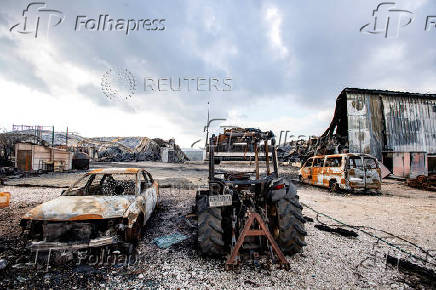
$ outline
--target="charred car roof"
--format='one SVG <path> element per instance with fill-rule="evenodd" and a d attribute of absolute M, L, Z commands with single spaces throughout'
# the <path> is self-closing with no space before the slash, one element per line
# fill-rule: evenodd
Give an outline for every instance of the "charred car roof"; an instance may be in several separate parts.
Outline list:
<path fill-rule="evenodd" d="M 143 171 L 147 172 L 145 169 L 141 168 L 99 168 L 101 169 L 96 169 L 91 171 L 87 174 L 93 174 L 136 174 L 141 171 Z"/>

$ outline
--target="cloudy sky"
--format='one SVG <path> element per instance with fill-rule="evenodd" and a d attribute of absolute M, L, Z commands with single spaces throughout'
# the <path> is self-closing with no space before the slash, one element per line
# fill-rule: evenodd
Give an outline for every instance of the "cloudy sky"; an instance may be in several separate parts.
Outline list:
<path fill-rule="evenodd" d="M 396 1 L 395 9 L 407 10 L 412 13 L 379 11 L 380 22 L 390 14 L 392 23 L 401 23 L 396 36 L 394 27 L 387 39 L 384 34 L 367 33 L 372 24 L 362 33 L 359 29 L 366 24 L 375 22 L 371 12 L 382 2 L 365 0 L 271 1 L 104 1 L 45 1 L 46 7 L 33 5 L 27 14 L 27 28 L 23 26 L 23 11 L 32 1 L 3 0 L 0 15 L 0 81 L 1 95 L 0 128 L 11 129 L 12 124 L 19 124 L 55 126 L 57 131 L 68 129 L 86 136 L 143 136 L 167 138 L 176 137 L 176 142 L 187 148 L 196 140 L 204 137 L 203 129 L 207 119 L 208 101 L 212 118 L 226 118 L 226 122 L 216 122 L 212 129 L 216 132 L 220 125 L 234 125 L 275 130 L 290 130 L 293 135 L 313 135 L 322 133 L 331 121 L 336 97 L 344 87 L 352 87 L 436 93 L 436 28 L 433 23 L 426 28 L 427 16 L 436 15 L 436 2 L 431 0 Z M 120 25 L 119 30 L 92 30 L 92 20 L 86 28 L 84 22 L 98 18 L 100 14 L 114 20 L 122 19 L 137 21 L 145 19 L 165 19 L 158 30 L 145 30 L 142 25 L 127 33 Z M 144 86 L 145 78 L 155 80 L 169 78 L 175 82 L 188 78 L 195 78 L 189 89 L 182 84 L 181 90 L 152 91 Z M 125 81 L 135 79 L 134 95 L 125 99 L 126 91 L 132 90 L 131 84 Z M 213 86 L 209 92 L 207 82 L 211 79 L 218 80 L 220 91 Z M 206 78 L 206 83 L 199 92 L 196 85 L 199 78 Z M 231 89 L 222 90 L 224 78 L 230 79 Z M 108 97 L 104 92 L 117 90 L 119 97 Z M 41 19 L 35 39 L 35 19 Z M 126 72 L 120 80 L 114 72 Z M 55 26 L 59 19 L 59 10 L 63 22 Z M 78 15 L 82 22 L 75 28 Z M 414 21 L 405 26 L 411 16 Z M 102 78 L 106 85 L 102 87 Z"/>

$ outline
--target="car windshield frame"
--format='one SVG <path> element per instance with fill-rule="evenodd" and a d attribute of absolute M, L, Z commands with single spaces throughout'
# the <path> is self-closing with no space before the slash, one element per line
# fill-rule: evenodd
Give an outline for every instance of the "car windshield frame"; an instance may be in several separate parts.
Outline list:
<path fill-rule="evenodd" d="M 153 183 L 151 176 L 147 171 L 143 170 L 139 170 L 138 172 L 134 173 L 126 172 L 96 172 L 98 173 L 93 172 L 87 173 L 74 182 L 68 189 L 63 191 L 61 195 L 64 196 L 136 196 L 140 194 L 138 189 L 138 185 L 139 175 L 142 174 L 148 177 Z M 100 182 L 109 176 L 116 180 L 114 177 L 118 175 L 128 176 L 132 176 L 132 181 L 134 181 L 134 194 L 88 194 L 89 187 L 97 176 L 101 176 L 102 174 L 103 176 Z M 87 179 L 84 186 L 79 188 L 75 188 L 79 183 L 85 181 L 83 180 Z M 84 189 L 87 188 L 82 192 L 85 194 L 77 194 L 79 189 Z"/>

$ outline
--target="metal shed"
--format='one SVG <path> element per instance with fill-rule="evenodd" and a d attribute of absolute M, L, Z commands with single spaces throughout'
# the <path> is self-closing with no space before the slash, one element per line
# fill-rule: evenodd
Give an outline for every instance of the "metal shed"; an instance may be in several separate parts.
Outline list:
<path fill-rule="evenodd" d="M 50 147 L 38 145 L 27 143 L 17 143 L 15 146 L 15 167 L 25 172 L 42 170 L 51 171 L 57 171 L 72 170 L 72 153 L 65 150 L 58 149 Z"/>
<path fill-rule="evenodd" d="M 424 94 L 378 90 L 373 90 L 353 88 L 345 88 L 337 98 L 335 114 L 329 130 L 335 129 L 336 135 L 343 137 L 348 146 L 350 152 L 371 154 L 381 161 L 395 174 L 404 177 L 414 177 L 421 174 L 427 175 L 428 171 L 436 171 L 433 167 L 436 150 L 436 94 Z"/>

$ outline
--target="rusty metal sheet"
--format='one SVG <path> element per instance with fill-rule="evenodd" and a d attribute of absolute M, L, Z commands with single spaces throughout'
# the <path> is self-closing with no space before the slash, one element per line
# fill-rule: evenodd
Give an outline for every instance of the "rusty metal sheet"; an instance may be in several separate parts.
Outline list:
<path fill-rule="evenodd" d="M 381 177 L 382 179 L 387 177 L 387 176 L 391 174 L 390 170 L 381 162 L 379 162 L 379 166 L 381 170 Z"/>
<path fill-rule="evenodd" d="M 394 152 L 393 155 L 393 174 L 400 177 L 408 177 L 410 173 L 410 153 L 408 152 Z"/>
<path fill-rule="evenodd" d="M 410 178 L 416 178 L 417 176 L 424 175 L 428 175 L 427 164 L 426 160 L 428 155 L 424 152 L 413 152 L 411 153 L 410 154 Z"/>
<path fill-rule="evenodd" d="M 19 169 L 23 171 L 30 171 L 32 168 L 32 151 L 30 150 L 17 150 L 17 156 L 16 167 Z"/>
<path fill-rule="evenodd" d="M 9 207 L 10 199 L 10 193 L 8 192 L 0 192 L 0 208 L 2 208 Z"/>

